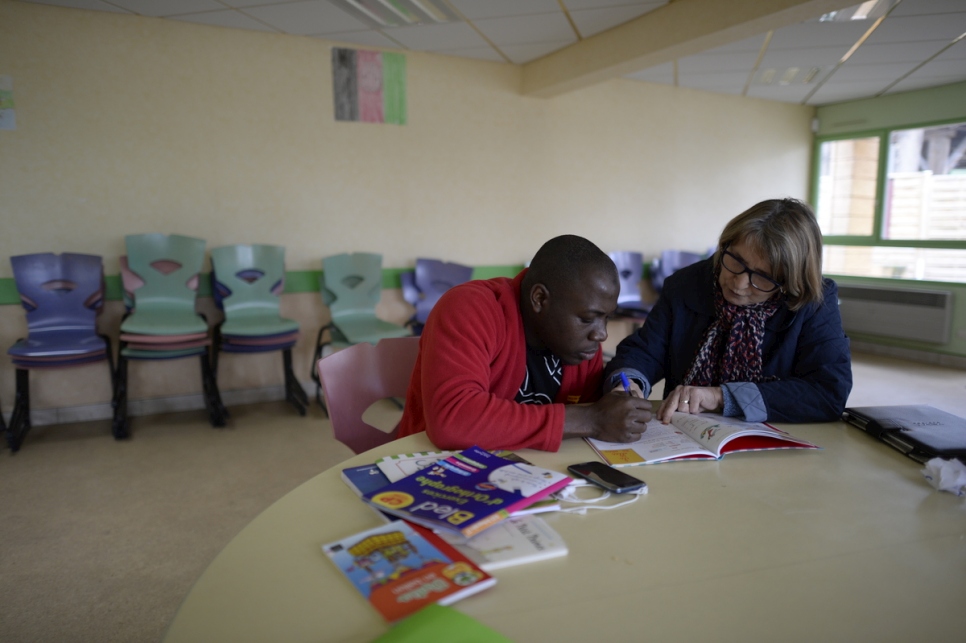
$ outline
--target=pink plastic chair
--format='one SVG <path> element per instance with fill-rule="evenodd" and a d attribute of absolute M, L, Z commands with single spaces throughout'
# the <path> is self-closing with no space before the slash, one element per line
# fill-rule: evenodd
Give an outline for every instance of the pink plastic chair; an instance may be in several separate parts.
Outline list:
<path fill-rule="evenodd" d="M 388 433 L 365 422 L 362 415 L 374 403 L 385 398 L 405 397 L 419 348 L 419 337 L 400 337 L 380 340 L 377 344 L 361 343 L 348 347 L 319 360 L 317 364 L 318 374 L 336 439 L 345 444 L 357 454 L 396 439 L 399 427 Z"/>

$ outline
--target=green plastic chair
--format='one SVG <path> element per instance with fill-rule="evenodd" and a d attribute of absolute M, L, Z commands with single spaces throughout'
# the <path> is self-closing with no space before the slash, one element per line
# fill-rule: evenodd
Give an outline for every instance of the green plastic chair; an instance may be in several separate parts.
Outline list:
<path fill-rule="evenodd" d="M 313 364 L 320 360 L 326 346 L 335 347 L 364 343 L 375 344 L 382 339 L 412 335 L 411 329 L 405 326 L 391 323 L 378 318 L 375 309 L 381 297 L 382 283 L 382 254 L 357 252 L 340 254 L 323 258 L 323 282 L 321 290 L 323 301 L 329 308 L 332 322 L 321 328 L 318 334 Z M 318 376 L 313 368 L 312 377 L 316 384 L 316 398 L 323 407 Z M 327 330 L 330 339 L 323 341 Z"/>
<path fill-rule="evenodd" d="M 202 268 L 205 250 L 205 241 L 187 236 L 152 233 L 151 234 L 127 235 L 126 239 L 128 268 L 144 282 L 135 293 L 135 310 L 121 325 L 121 332 L 153 335 L 180 335 L 208 331 L 207 322 L 195 312 L 197 277 Z"/>
<path fill-rule="evenodd" d="M 292 369 L 291 349 L 297 339 L 299 326 L 297 321 L 281 317 L 279 297 L 284 285 L 284 248 L 279 246 L 258 244 L 225 246 L 212 249 L 212 283 L 215 299 L 225 314 L 225 321 L 217 328 L 216 336 L 213 369 L 217 377 L 218 357 L 219 351 L 243 353 L 282 351 L 286 399 L 301 415 L 305 415 L 308 400 Z"/>
<path fill-rule="evenodd" d="M 225 426 L 227 411 L 222 403 L 208 353 L 207 320 L 195 311 L 198 276 L 202 268 L 206 241 L 186 236 L 151 233 L 126 236 L 126 269 L 139 283 L 133 294 L 133 311 L 127 314 L 121 324 L 121 342 L 116 377 L 113 432 L 116 439 L 129 436 L 127 408 L 127 376 L 129 360 L 159 360 L 198 356 L 200 361 L 205 404 L 213 427 Z M 202 340 L 194 340 L 195 347 L 183 348 L 185 338 L 202 336 Z M 140 347 L 150 343 L 150 348 L 129 348 L 127 343 L 136 341 Z"/>

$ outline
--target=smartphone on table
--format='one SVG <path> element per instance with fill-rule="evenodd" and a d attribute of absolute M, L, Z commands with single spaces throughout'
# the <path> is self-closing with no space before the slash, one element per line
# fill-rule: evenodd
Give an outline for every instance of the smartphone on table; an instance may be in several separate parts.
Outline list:
<path fill-rule="evenodd" d="M 647 486 L 644 481 L 599 461 L 591 461 L 568 466 L 568 471 L 614 493 L 624 493 L 638 490 Z"/>

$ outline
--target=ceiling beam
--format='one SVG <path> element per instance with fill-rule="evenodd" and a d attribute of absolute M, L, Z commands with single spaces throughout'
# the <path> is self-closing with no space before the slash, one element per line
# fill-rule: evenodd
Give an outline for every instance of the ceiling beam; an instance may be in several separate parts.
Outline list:
<path fill-rule="evenodd" d="M 526 96 L 551 97 L 767 32 L 818 17 L 828 12 L 857 4 L 857 0 L 673 0 L 669 4 L 624 24 L 581 41 L 523 66 L 522 91 Z"/>

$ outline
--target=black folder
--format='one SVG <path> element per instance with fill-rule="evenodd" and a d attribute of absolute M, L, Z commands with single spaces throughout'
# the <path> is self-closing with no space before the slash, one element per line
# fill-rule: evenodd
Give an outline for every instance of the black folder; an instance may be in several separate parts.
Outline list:
<path fill-rule="evenodd" d="M 908 405 L 904 406 L 884 406 L 848 407 L 843 414 L 843 420 L 861 429 L 917 461 L 923 463 L 935 457 L 947 459 L 957 458 L 966 464 L 966 420 L 928 405 Z"/>

